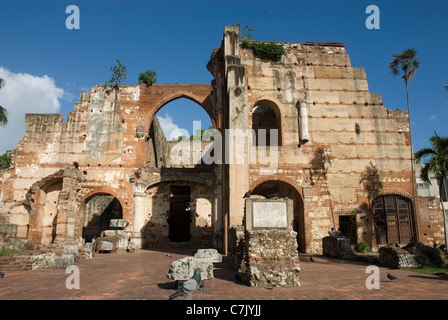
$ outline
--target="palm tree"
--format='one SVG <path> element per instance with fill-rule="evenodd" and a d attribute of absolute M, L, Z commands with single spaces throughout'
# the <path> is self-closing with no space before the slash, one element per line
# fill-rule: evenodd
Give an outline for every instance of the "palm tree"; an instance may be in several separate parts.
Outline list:
<path fill-rule="evenodd" d="M 420 237 L 419 234 L 418 219 L 416 209 L 415 183 L 414 160 L 414 155 L 412 143 L 410 112 L 409 94 L 408 89 L 409 82 L 414 76 L 420 65 L 419 61 L 416 58 L 416 49 L 405 49 L 401 54 L 393 55 L 394 59 L 390 62 L 389 67 L 394 77 L 402 72 L 403 74 L 402 78 L 405 82 L 406 89 L 407 105 L 410 136 L 411 164 L 412 178 L 413 198 L 414 206 L 413 204 L 414 218 L 416 225 L 417 240 L 419 241 Z"/>
<path fill-rule="evenodd" d="M 434 172 L 440 181 L 439 188 L 439 194 L 443 212 L 445 236 L 445 246 L 448 247 L 446 215 L 443 202 L 443 198 L 448 199 L 447 195 L 446 182 L 445 183 L 448 173 L 448 137 L 439 137 L 435 131 L 435 135 L 430 138 L 432 148 L 425 148 L 418 150 L 415 154 L 416 160 L 420 162 L 421 159 L 428 158 L 428 162 L 423 165 L 421 173 L 421 179 L 429 183 L 430 183 L 429 176 L 429 172 Z M 444 193 L 444 198 L 442 195 L 442 190 Z"/>
<path fill-rule="evenodd" d="M 0 107 L 0 126 L 6 126 L 8 122 L 7 113 L 8 113 L 6 109 L 1 106 Z M 4 79 L 0 78 L 0 90 L 5 84 L 5 83 Z"/>

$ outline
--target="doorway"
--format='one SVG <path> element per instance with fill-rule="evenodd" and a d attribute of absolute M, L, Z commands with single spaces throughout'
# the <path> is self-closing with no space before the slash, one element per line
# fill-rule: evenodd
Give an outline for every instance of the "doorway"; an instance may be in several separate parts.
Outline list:
<path fill-rule="evenodd" d="M 412 213 L 412 204 L 409 199 L 398 195 L 387 195 L 376 198 L 373 202 L 373 209 L 376 231 L 377 243 L 381 245 L 387 244 L 391 242 L 394 242 L 398 244 L 407 244 L 414 235 Z"/>
<path fill-rule="evenodd" d="M 190 186 L 170 186 L 170 211 L 168 220 L 169 228 L 169 241 L 174 242 L 186 242 L 190 241 L 191 235 L 190 231 L 191 217 L 191 210 L 190 201 L 191 191 Z"/>

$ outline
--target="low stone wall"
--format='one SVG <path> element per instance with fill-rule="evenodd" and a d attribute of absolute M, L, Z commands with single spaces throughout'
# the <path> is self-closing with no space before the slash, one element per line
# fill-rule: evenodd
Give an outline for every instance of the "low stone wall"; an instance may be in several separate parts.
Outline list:
<path fill-rule="evenodd" d="M 379 249 L 379 260 L 380 264 L 393 268 L 410 267 L 420 267 L 424 266 L 441 267 L 446 267 L 448 264 L 448 256 L 447 252 L 438 248 L 432 248 L 420 243 L 418 244 L 409 244 L 403 248 L 391 247 L 383 247 Z"/>
<path fill-rule="evenodd" d="M 421 267 L 417 260 L 417 255 L 411 254 L 407 251 L 403 249 L 399 248 L 385 247 L 381 247 L 379 250 L 379 263 L 384 266 L 392 268 L 409 267 Z"/>

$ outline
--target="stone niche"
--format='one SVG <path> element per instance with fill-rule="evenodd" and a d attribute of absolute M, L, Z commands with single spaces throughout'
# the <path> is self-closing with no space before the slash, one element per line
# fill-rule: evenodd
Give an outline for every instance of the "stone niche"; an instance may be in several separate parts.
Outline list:
<path fill-rule="evenodd" d="M 275 200 L 269 199 L 246 199 L 245 234 L 244 275 L 245 281 L 249 286 L 258 287 L 290 287 L 299 286 L 299 274 L 300 270 L 297 247 L 297 233 L 292 230 L 293 206 L 293 200 L 280 198 Z"/>

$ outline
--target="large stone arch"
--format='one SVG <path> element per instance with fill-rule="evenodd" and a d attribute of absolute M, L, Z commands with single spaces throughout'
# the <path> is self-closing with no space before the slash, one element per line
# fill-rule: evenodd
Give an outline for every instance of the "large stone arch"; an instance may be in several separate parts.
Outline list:
<path fill-rule="evenodd" d="M 151 86 L 140 85 L 140 96 L 139 117 L 142 119 L 141 124 L 146 127 L 145 132 L 149 134 L 149 127 L 156 113 L 164 106 L 170 102 L 180 98 L 186 98 L 196 103 L 205 110 L 209 116 L 214 127 L 217 125 L 217 116 L 213 104 L 211 96 L 212 88 L 210 85 L 191 84 L 154 84 Z"/>

